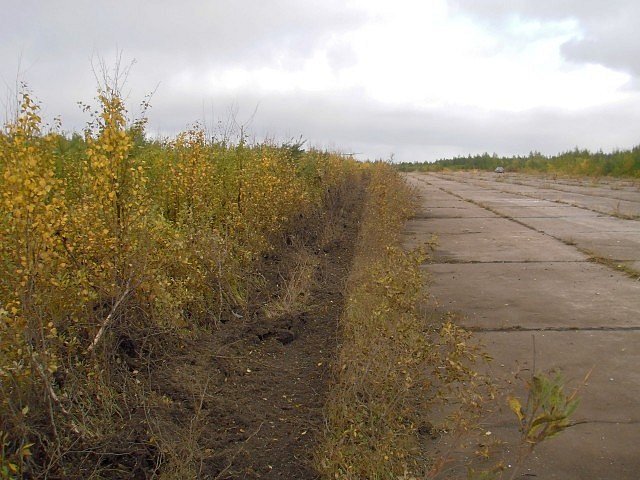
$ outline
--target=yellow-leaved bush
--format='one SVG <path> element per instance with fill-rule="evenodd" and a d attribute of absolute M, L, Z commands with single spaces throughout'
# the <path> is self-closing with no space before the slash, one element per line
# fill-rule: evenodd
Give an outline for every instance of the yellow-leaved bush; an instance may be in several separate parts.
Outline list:
<path fill-rule="evenodd" d="M 81 443 L 87 450 L 96 449 L 114 434 L 112 420 L 126 410 L 127 389 L 114 387 L 114 353 L 119 342 L 140 332 L 145 341 L 153 334 L 182 335 L 203 326 L 214 326 L 234 309 L 243 309 L 259 258 L 283 240 L 300 219 L 321 213 L 331 195 L 358 165 L 337 155 L 318 151 L 303 152 L 298 145 L 229 145 L 212 142 L 198 124 L 169 140 L 146 140 L 140 127 L 144 122 L 131 123 L 119 92 L 107 89 L 98 92 L 99 107 L 83 135 L 66 136 L 46 129 L 30 93 L 23 93 L 20 111 L 0 134 L 0 433 L 3 442 L 0 468 L 16 476 L 37 473 L 37 464 L 30 460 L 31 449 L 37 452 L 39 465 L 57 465 L 57 475 L 69 475 L 62 457 L 51 453 L 55 442 L 57 451 Z"/>
<path fill-rule="evenodd" d="M 10 378 L 17 383 L 34 374 L 30 362 L 35 361 L 39 367 L 51 371 L 56 371 L 56 354 L 47 345 L 57 337 L 56 324 L 62 315 L 58 308 L 51 308 L 50 300 L 60 294 L 60 282 L 68 267 L 59 234 L 67 220 L 65 203 L 61 195 L 61 181 L 55 177 L 51 136 L 41 135 L 38 108 L 26 92 L 22 97 L 21 114 L 15 123 L 7 126 L 7 134 L 0 137 L 0 188 L 2 192 L 0 216 L 0 333 L 2 337 L 0 344 L 0 374 L 3 379 Z"/>

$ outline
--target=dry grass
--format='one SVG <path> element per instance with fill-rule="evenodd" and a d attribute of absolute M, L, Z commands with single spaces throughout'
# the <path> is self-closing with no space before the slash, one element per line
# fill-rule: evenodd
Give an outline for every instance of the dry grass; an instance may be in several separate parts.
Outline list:
<path fill-rule="evenodd" d="M 307 303 L 308 295 L 314 283 L 314 274 L 319 264 L 318 257 L 301 245 L 296 247 L 296 251 L 293 257 L 294 266 L 290 269 L 289 278 L 283 278 L 282 287 L 281 291 L 275 301 L 265 306 L 264 312 L 267 318 L 275 318 L 287 315 L 295 315 L 303 311 Z"/>
<path fill-rule="evenodd" d="M 472 428 L 489 392 L 486 381 L 475 373 L 472 364 L 483 358 L 481 351 L 472 345 L 469 335 L 446 319 L 431 322 L 419 313 L 418 307 L 424 293 L 421 265 L 426 258 L 422 252 L 405 252 L 400 245 L 399 232 L 412 211 L 411 194 L 400 178 L 388 165 L 373 165 L 358 248 L 348 285 L 348 299 L 341 321 L 341 346 L 335 373 L 336 381 L 327 406 L 327 430 L 317 454 L 317 467 L 325 478 L 358 479 L 375 479 L 434 476 L 440 472 L 443 462 L 434 457 L 431 433 L 438 431 L 460 432 Z"/>
<path fill-rule="evenodd" d="M 598 255 L 588 250 L 580 249 L 584 253 L 588 256 L 588 260 L 591 262 L 600 264 L 608 267 L 614 270 L 618 271 L 635 280 L 640 280 L 640 271 L 637 270 L 623 263 L 614 259 L 609 258 Z"/>

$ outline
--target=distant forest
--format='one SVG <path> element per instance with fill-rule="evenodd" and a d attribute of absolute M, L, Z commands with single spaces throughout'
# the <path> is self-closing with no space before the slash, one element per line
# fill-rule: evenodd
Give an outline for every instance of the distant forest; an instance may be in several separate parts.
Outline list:
<path fill-rule="evenodd" d="M 397 164 L 397 168 L 401 171 L 432 171 L 455 170 L 494 170 L 501 165 L 508 172 L 535 172 L 557 174 L 600 177 L 605 176 L 627 177 L 640 178 L 640 145 L 628 150 L 618 150 L 610 153 L 598 152 L 592 152 L 578 149 L 552 156 L 545 156 L 538 152 L 532 152 L 527 156 L 505 157 L 486 153 L 479 155 L 439 160 L 435 162 L 410 163 L 406 162 Z"/>

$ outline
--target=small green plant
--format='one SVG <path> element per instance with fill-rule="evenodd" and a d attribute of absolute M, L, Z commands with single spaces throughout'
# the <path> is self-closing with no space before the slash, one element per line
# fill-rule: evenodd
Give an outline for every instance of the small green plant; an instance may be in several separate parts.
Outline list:
<path fill-rule="evenodd" d="M 570 418 L 577 408 L 579 401 L 576 397 L 576 390 L 569 395 L 564 393 L 564 380 L 560 374 L 546 375 L 536 373 L 528 383 L 529 393 L 526 406 L 523 408 L 519 400 L 514 397 L 509 397 L 509 406 L 519 419 L 525 442 L 535 447 L 541 441 L 555 436 L 562 431 L 572 425 Z"/>
<path fill-rule="evenodd" d="M 577 387 L 570 393 L 564 392 L 565 382 L 561 374 L 554 372 L 547 374 L 535 373 L 527 383 L 528 395 L 524 406 L 517 397 L 508 396 L 508 406 L 517 417 L 520 424 L 521 440 L 521 450 L 516 464 L 511 472 L 509 479 L 511 480 L 515 478 L 526 459 L 541 442 L 554 437 L 574 424 L 572 417 L 579 404 L 578 391 Z"/>

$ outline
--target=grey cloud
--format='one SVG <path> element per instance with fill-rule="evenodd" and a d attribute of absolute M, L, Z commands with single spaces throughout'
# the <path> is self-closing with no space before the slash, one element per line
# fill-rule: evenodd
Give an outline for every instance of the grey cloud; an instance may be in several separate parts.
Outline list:
<path fill-rule="evenodd" d="M 329 64 L 334 70 L 338 70 L 349 67 L 356 62 L 357 58 L 356 54 L 353 49 L 348 43 L 341 42 L 328 49 L 327 53 L 327 57 Z"/>
<path fill-rule="evenodd" d="M 0 30 L 0 41 L 5 45 L 24 48 L 25 52 L 38 51 L 53 56 L 66 54 L 69 50 L 76 49 L 106 51 L 118 46 L 136 54 L 162 53 L 180 64 L 192 61 L 205 62 L 210 65 L 221 64 L 252 64 L 284 59 L 291 60 L 307 55 L 332 32 L 351 28 L 366 17 L 363 13 L 345 7 L 336 0 L 321 2 L 298 2 L 294 0 L 225 0 L 209 1 L 187 0 L 183 1 L 159 0 L 151 2 L 116 2 L 112 1 L 88 2 L 73 0 L 50 2 L 29 0 L 22 2 L 12 2 L 3 9 L 3 17 L 12 20 Z"/>
<path fill-rule="evenodd" d="M 630 104 L 603 106 L 580 112 L 566 112 L 549 109 L 542 109 L 519 113 L 493 112 L 478 110 L 442 108 L 423 111 L 388 106 L 373 102 L 358 90 L 342 91 L 328 99 L 325 95 L 300 92 L 286 95 L 246 96 L 239 103 L 238 122 L 246 122 L 258 104 L 259 108 L 249 130 L 259 138 L 267 137 L 285 140 L 302 135 L 312 145 L 331 147 L 339 146 L 343 151 L 361 153 L 360 158 L 387 158 L 393 152 L 397 161 L 430 161 L 446 156 L 488 152 L 507 155 L 526 154 L 535 149 L 549 155 L 577 147 L 608 150 L 628 147 L 638 139 L 635 126 L 640 120 L 640 101 Z M 186 118 L 194 112 L 187 109 L 183 104 L 158 105 L 158 110 L 153 112 L 151 124 L 156 124 L 154 118 Z M 224 117 L 226 107 L 238 99 L 231 96 L 222 95 L 211 99 L 216 117 Z M 166 134 L 183 127 L 182 123 L 164 123 L 163 128 Z"/>
<path fill-rule="evenodd" d="M 640 76 L 640 31 L 637 27 L 640 21 L 640 4 L 631 8 L 629 12 L 621 12 L 617 15 L 602 19 L 585 19 L 586 31 L 585 39 L 573 40 L 563 45 L 562 52 L 567 59 L 580 62 L 598 63 L 616 69 L 628 72 L 636 76 Z"/>
<path fill-rule="evenodd" d="M 493 27 L 498 26 L 511 17 L 516 16 L 521 18 L 545 21 L 576 20 L 579 24 L 583 34 L 582 38 L 574 39 L 563 45 L 561 51 L 567 60 L 582 63 L 594 63 L 632 74 L 640 77 L 640 30 L 637 26 L 640 22 L 640 3 L 635 0 L 611 0 L 607 1 L 595 0 L 514 0 L 507 2 L 500 0 L 451 0 L 451 5 L 456 12 L 468 14 L 489 23 Z"/>
<path fill-rule="evenodd" d="M 490 21 L 499 21 L 511 15 L 515 15 L 544 20 L 560 20 L 568 18 L 602 17 L 603 14 L 607 15 L 611 12 L 623 11 L 634 5 L 634 0 L 610 0 L 606 2 L 598 0 L 481 0 L 450 0 L 450 5 L 456 10 L 466 12 L 483 19 Z"/>
<path fill-rule="evenodd" d="M 358 152 L 361 159 L 387 158 L 394 152 L 396 161 L 431 161 L 444 157 L 489 152 L 503 155 L 526 154 L 534 149 L 549 155 L 576 147 L 607 150 L 629 147 L 637 142 L 637 126 L 640 121 L 640 101 L 602 106 L 575 112 L 550 109 L 540 109 L 517 113 L 463 108 L 433 108 L 424 111 L 381 104 L 372 100 L 359 90 L 338 91 L 331 94 L 304 92 L 257 94 L 244 91 L 241 95 L 223 92 L 206 98 L 199 92 L 177 96 L 167 89 L 160 89 L 152 101 L 149 117 L 149 134 L 171 136 L 195 121 L 201 120 L 214 131 L 218 121 L 227 123 L 232 106 L 237 105 L 236 119 L 239 124 L 248 124 L 248 133 L 258 140 L 269 138 L 284 141 L 301 136 L 314 146 L 337 148 L 345 152 Z M 88 118 L 78 109 L 73 109 L 63 120 L 66 128 L 82 126 Z M 52 115 L 60 112 L 50 105 L 46 108 Z M 139 98 L 132 94 L 132 105 Z"/>
<path fill-rule="evenodd" d="M 294 0 L 194 0 L 104 1 L 62 0 L 51 2 L 25 0 L 18 2 L 2 1 L 0 25 L 0 88 L 14 89 L 16 76 L 26 81 L 42 102 L 49 117 L 62 112 L 66 124 L 74 128 L 82 127 L 82 117 L 79 110 L 73 107 L 77 101 L 91 101 L 97 88 L 90 63 L 103 56 L 108 66 L 113 65 L 118 50 L 122 51 L 125 64 L 134 59 L 138 60 L 128 84 L 132 99 L 140 99 L 160 82 L 166 91 L 168 81 L 178 72 L 187 72 L 202 77 L 211 69 L 237 67 L 258 68 L 269 65 L 292 71 L 337 34 L 355 28 L 367 20 L 367 13 L 344 5 L 342 1 L 305 2 Z M 339 68 L 349 59 L 336 57 L 332 63 Z"/>

